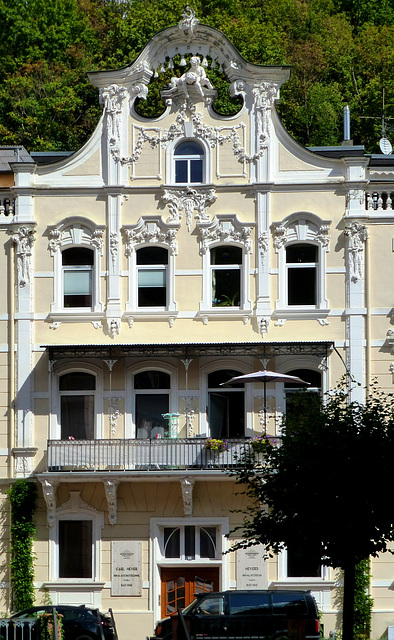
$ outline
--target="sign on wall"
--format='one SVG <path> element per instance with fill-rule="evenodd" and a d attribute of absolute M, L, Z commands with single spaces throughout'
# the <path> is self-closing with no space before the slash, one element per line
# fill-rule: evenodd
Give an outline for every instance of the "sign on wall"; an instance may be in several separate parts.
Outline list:
<path fill-rule="evenodd" d="M 112 581 L 111 596 L 142 596 L 142 591 L 141 569 L 142 563 L 142 543 L 138 541 L 132 541 L 122 540 L 122 541 L 112 541 Z"/>
<path fill-rule="evenodd" d="M 264 557 L 265 550 L 263 545 L 257 545 L 246 549 L 239 549 L 237 552 L 237 589 L 266 589 L 268 585 L 267 578 L 267 566 Z"/>

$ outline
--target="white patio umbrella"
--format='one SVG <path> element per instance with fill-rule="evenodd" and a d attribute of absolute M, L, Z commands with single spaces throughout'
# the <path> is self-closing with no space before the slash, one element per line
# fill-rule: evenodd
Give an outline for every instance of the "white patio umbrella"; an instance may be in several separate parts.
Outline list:
<path fill-rule="evenodd" d="M 296 376 L 294 376 L 278 372 L 267 370 L 263 370 L 233 377 L 226 382 L 221 384 L 220 386 L 224 386 L 241 383 L 263 382 L 264 392 L 264 427 L 266 433 L 267 419 L 266 388 L 267 382 L 295 383 L 300 386 L 309 386 L 309 383 Z"/>

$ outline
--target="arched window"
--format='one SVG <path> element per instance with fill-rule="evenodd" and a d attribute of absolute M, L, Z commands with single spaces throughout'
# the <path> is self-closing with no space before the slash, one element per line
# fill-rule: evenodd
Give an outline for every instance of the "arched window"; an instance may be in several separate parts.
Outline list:
<path fill-rule="evenodd" d="M 187 140 L 178 144 L 175 149 L 174 154 L 174 173 L 175 183 L 190 184 L 198 184 L 204 182 L 204 151 L 200 144 L 191 140 Z"/>
<path fill-rule="evenodd" d="M 63 304 L 64 308 L 92 308 L 93 304 L 93 280 L 94 252 L 88 248 L 80 247 L 73 247 L 62 251 L 63 291 Z"/>
<path fill-rule="evenodd" d="M 244 384 L 239 384 L 228 387 L 221 387 L 220 384 L 227 381 L 232 377 L 243 374 L 238 371 L 224 369 L 212 372 L 208 374 L 208 419 L 210 432 L 210 436 L 217 439 L 243 437 L 245 433 L 245 413 L 244 390 Z"/>
<path fill-rule="evenodd" d="M 227 244 L 214 247 L 210 251 L 211 276 L 212 290 L 212 307 L 239 307 L 241 298 L 241 273 L 243 253 L 241 248 Z"/>
<path fill-rule="evenodd" d="M 138 277 L 138 307 L 160 307 L 165 308 L 168 306 L 167 293 L 168 250 L 161 247 L 149 246 L 141 248 L 136 251 L 136 258 Z"/>
<path fill-rule="evenodd" d="M 61 438 L 63 440 L 71 438 L 78 440 L 94 440 L 95 427 L 95 400 L 96 380 L 94 375 L 84 372 L 75 371 L 59 376 L 60 410 Z"/>
<path fill-rule="evenodd" d="M 169 413 L 169 399 L 171 379 L 169 374 L 158 370 L 149 370 L 134 374 L 135 413 L 136 438 L 155 438 L 157 435 L 163 437 L 168 435 L 168 422 L 162 415 Z"/>
<path fill-rule="evenodd" d="M 316 245 L 304 243 L 290 245 L 286 247 L 287 294 L 287 306 L 316 306 L 318 301 L 318 269 L 319 263 L 318 248 Z"/>

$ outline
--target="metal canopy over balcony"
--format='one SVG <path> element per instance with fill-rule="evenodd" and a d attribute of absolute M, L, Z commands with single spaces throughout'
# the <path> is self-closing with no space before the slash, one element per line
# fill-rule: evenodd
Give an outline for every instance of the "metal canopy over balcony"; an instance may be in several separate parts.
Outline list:
<path fill-rule="evenodd" d="M 113 359 L 128 358 L 171 357 L 181 359 L 192 359 L 207 356 L 226 357 L 224 356 L 239 357 L 250 356 L 268 360 L 276 356 L 296 355 L 315 356 L 322 358 L 327 357 L 334 346 L 333 341 L 317 341 L 315 342 L 272 342 L 186 343 L 146 344 L 118 344 L 46 345 L 42 346 L 47 350 L 50 360 L 91 358 L 96 359 Z"/>

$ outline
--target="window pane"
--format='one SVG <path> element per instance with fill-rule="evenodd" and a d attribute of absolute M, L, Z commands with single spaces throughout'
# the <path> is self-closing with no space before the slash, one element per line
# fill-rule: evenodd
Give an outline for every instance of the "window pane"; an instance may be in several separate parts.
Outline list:
<path fill-rule="evenodd" d="M 180 558 L 180 528 L 172 528 L 164 527 L 164 554 L 166 558 Z"/>
<path fill-rule="evenodd" d="M 63 520 L 59 522 L 59 578 L 92 578 L 92 521 L 67 521 Z"/>
<path fill-rule="evenodd" d="M 59 380 L 59 390 L 95 390 L 95 376 L 84 372 L 73 372 L 66 374 L 62 375 Z"/>
<path fill-rule="evenodd" d="M 213 389 L 214 388 L 219 388 L 220 384 L 227 382 L 230 378 L 242 375 L 242 372 L 233 370 L 222 369 L 224 370 L 218 370 L 208 374 L 208 387 Z M 237 383 L 235 386 L 235 384 L 230 388 L 244 388 L 244 383 Z"/>
<path fill-rule="evenodd" d="M 211 265 L 223 265 L 230 264 L 234 265 L 237 264 L 242 265 L 242 250 L 241 248 L 229 245 L 223 245 L 211 249 L 210 253 L 211 257 Z"/>
<path fill-rule="evenodd" d="M 200 529 L 200 558 L 216 558 L 216 527 L 206 527 Z"/>
<path fill-rule="evenodd" d="M 186 141 L 181 143 L 176 147 L 174 155 L 178 156 L 179 155 L 198 155 L 203 156 L 204 152 L 203 148 L 197 143 L 193 141 Z"/>
<path fill-rule="evenodd" d="M 288 305 L 316 305 L 316 267 L 312 267 L 310 268 L 288 268 Z"/>
<path fill-rule="evenodd" d="M 321 565 L 320 560 L 313 557 L 313 556 L 309 551 L 303 552 L 299 549 L 295 548 L 288 548 L 287 553 L 287 573 L 288 577 L 321 577 Z"/>
<path fill-rule="evenodd" d="M 94 254 L 92 250 L 85 248 L 78 247 L 74 248 L 67 249 L 62 252 L 62 262 L 63 266 L 82 265 L 80 266 L 90 265 L 94 265 Z"/>
<path fill-rule="evenodd" d="M 186 183 L 187 181 L 187 168 L 188 164 L 187 160 L 176 160 L 175 163 L 175 182 L 178 183 Z"/>
<path fill-rule="evenodd" d="M 138 271 L 138 287 L 166 287 L 166 269 L 157 269 L 153 270 L 149 269 L 144 269 Z"/>
<path fill-rule="evenodd" d="M 230 611 L 230 615 L 237 615 L 241 614 L 243 615 L 270 614 L 270 594 L 266 593 L 259 593 L 254 594 L 250 592 L 246 594 L 229 593 Z"/>
<path fill-rule="evenodd" d="M 295 245 L 291 245 L 286 248 L 286 263 L 312 263 L 318 261 L 318 250 L 317 246 L 309 244 L 299 244 Z"/>
<path fill-rule="evenodd" d="M 190 560 L 195 558 L 195 526 L 185 526 L 184 530 L 185 540 L 185 557 Z"/>
<path fill-rule="evenodd" d="M 212 272 L 212 307 L 223 306 L 240 306 L 240 269 L 214 269 Z"/>
<path fill-rule="evenodd" d="M 277 592 L 273 591 L 272 594 L 273 614 L 285 614 L 291 617 L 293 615 L 307 615 L 307 608 L 304 596 L 299 594 L 288 592 Z"/>
<path fill-rule="evenodd" d="M 164 265 L 168 264 L 168 250 L 164 248 L 160 247 L 143 247 L 145 248 L 138 249 L 136 253 L 136 257 L 137 265 Z"/>
<path fill-rule="evenodd" d="M 190 182 L 193 183 L 201 183 L 203 180 L 203 165 L 202 160 L 192 160 L 194 159 L 190 160 Z"/>
<path fill-rule="evenodd" d="M 64 440 L 71 437 L 77 440 L 94 440 L 94 395 L 69 395 L 61 397 L 61 439 Z"/>
<path fill-rule="evenodd" d="M 70 294 L 83 295 L 90 295 L 92 290 L 92 274 L 91 270 L 68 270 L 64 272 L 64 294 L 66 295 Z"/>
<path fill-rule="evenodd" d="M 169 398 L 168 394 L 145 394 L 143 395 L 137 394 L 135 399 L 136 409 L 136 438 L 154 438 L 158 435 L 164 436 L 168 431 L 168 421 L 161 415 L 169 412 Z"/>
<path fill-rule="evenodd" d="M 144 371 L 134 375 L 134 389 L 170 389 L 170 375 L 164 372 L 153 370 L 148 371 Z"/>
<path fill-rule="evenodd" d="M 167 307 L 167 298 L 166 287 L 142 287 L 138 289 L 138 307 Z"/>

